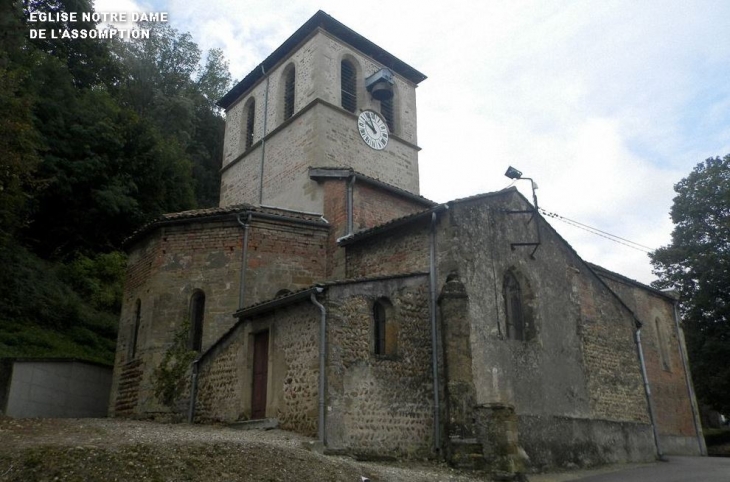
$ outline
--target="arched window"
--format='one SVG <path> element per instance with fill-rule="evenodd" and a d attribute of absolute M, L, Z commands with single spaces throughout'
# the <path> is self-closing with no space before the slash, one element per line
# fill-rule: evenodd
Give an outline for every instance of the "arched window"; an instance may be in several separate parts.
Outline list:
<path fill-rule="evenodd" d="M 664 332 L 662 328 L 660 319 L 657 317 L 655 320 L 655 327 L 657 339 L 658 350 L 660 359 L 662 366 L 665 371 L 670 371 L 669 354 L 667 340 L 666 340 Z"/>
<path fill-rule="evenodd" d="M 385 298 L 377 299 L 373 305 L 374 341 L 373 353 L 377 355 L 395 355 L 397 352 L 397 324 L 393 318 L 393 307 L 389 300 Z"/>
<path fill-rule="evenodd" d="M 295 92 L 295 70 L 294 65 L 289 65 L 284 75 L 284 84 L 283 107 L 284 105 L 283 116 L 284 120 L 289 119 L 294 114 Z"/>
<path fill-rule="evenodd" d="M 354 113 L 357 108 L 357 93 L 356 89 L 357 85 L 356 78 L 356 69 L 350 60 L 342 60 L 341 65 L 341 106 L 347 110 Z"/>
<path fill-rule="evenodd" d="M 391 134 L 395 132 L 394 104 L 394 100 L 392 97 L 391 99 L 383 100 L 381 102 L 381 113 L 384 118 Z"/>
<path fill-rule="evenodd" d="M 246 111 L 245 141 L 245 150 L 247 150 L 253 145 L 254 133 L 255 106 L 255 101 L 252 97 L 249 101 Z"/>
<path fill-rule="evenodd" d="M 505 305 L 506 319 L 506 333 L 508 338 L 518 340 L 525 340 L 526 331 L 525 314 L 522 289 L 519 282 L 513 272 L 509 271 L 505 274 L 503 285 L 503 292 Z"/>
<path fill-rule="evenodd" d="M 131 360 L 136 356 L 138 339 L 139 330 L 141 322 L 141 302 L 138 298 L 135 304 L 135 308 L 134 323 L 132 327 L 132 331 L 130 341 L 128 354 L 128 358 Z"/>
<path fill-rule="evenodd" d="M 196 290 L 191 297 L 190 310 L 190 316 L 191 332 L 190 336 L 191 344 L 190 343 L 191 350 L 198 352 L 202 350 L 203 327 L 205 307 L 205 293 L 201 290 Z"/>

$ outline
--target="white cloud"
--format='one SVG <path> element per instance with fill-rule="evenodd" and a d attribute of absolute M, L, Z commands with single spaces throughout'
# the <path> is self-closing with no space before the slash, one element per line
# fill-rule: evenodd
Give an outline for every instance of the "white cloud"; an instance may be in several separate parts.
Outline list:
<path fill-rule="evenodd" d="M 371 3 L 311 0 L 262 2 L 223 0 L 201 3 L 173 0 L 154 0 L 155 6 L 165 5 L 174 27 L 191 33 L 202 49 L 223 48 L 235 78 L 243 78 L 319 8 L 429 76 L 417 89 L 422 195 L 441 201 L 504 188 L 510 181 L 502 175 L 511 164 L 539 182 L 539 202 L 552 211 L 654 248 L 668 243 L 671 229 L 668 214 L 674 194 L 671 187 L 704 158 L 730 153 L 730 30 L 725 24 L 730 15 L 730 4 L 724 1 L 669 2 L 620 0 L 603 2 L 516 1 L 490 2 L 455 0 L 444 2 L 400 1 L 374 7 Z M 555 221 L 554 225 L 586 259 L 645 282 L 652 280 L 646 255 Z M 522 190 L 530 186 L 525 182 L 516 183 Z M 126 0 L 96 0 L 111 3 Z"/>

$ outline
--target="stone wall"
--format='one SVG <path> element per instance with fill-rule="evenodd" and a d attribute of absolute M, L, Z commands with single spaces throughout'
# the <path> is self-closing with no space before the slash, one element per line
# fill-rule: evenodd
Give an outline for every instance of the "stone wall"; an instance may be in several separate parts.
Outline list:
<path fill-rule="evenodd" d="M 564 241 L 544 221 L 530 218 L 530 214 L 508 213 L 530 207 L 515 190 L 454 202 L 440 218 L 437 238 L 439 258 L 439 286 L 443 286 L 448 276 L 458 276 L 469 297 L 467 318 L 471 321 L 472 365 L 477 404 L 513 406 L 520 421 L 520 444 L 531 458 L 535 455 L 540 460 L 558 460 L 542 454 L 546 445 L 537 444 L 541 439 L 522 435 L 534 420 L 560 420 L 595 421 L 607 425 L 630 422 L 644 431 L 648 428 L 648 412 L 637 354 L 633 339 L 633 316 Z M 524 341 L 508 336 L 503 282 L 508 271 L 519 279 L 528 329 Z M 550 450 L 570 454 L 576 464 L 583 455 L 578 451 L 568 450 L 569 440 L 550 436 L 545 432 Z M 654 451 L 650 440 L 639 436 L 638 441 L 643 459 L 652 459 Z M 541 244 L 537 247 L 511 245 L 537 241 L 536 225 L 538 221 L 541 229 Z M 615 447 L 617 455 L 628 448 Z M 612 450 L 610 443 L 605 445 L 605 450 Z"/>
<path fill-rule="evenodd" d="M 429 240 L 430 216 L 423 221 L 390 231 L 385 235 L 378 235 L 347 246 L 346 250 L 347 266 L 347 278 L 356 278 L 373 276 L 394 275 L 405 273 L 427 272 L 429 268 Z"/>
<path fill-rule="evenodd" d="M 291 306 L 275 310 L 243 321 L 201 360 L 199 372 L 195 420 L 201 422 L 246 420 L 251 418 L 252 377 L 253 365 L 253 335 L 269 330 L 268 375 L 266 405 L 266 417 L 278 419 L 280 428 L 312 436 L 316 434 L 318 397 L 319 311 L 307 300 Z"/>
<path fill-rule="evenodd" d="M 396 129 L 385 151 L 376 151 L 368 147 L 360 138 L 356 125 L 357 115 L 340 108 L 340 61 L 345 58 L 355 63 L 358 71 L 358 109 L 380 110 L 380 104 L 365 93 L 364 78 L 381 68 L 375 62 L 323 32 L 319 32 L 310 38 L 269 73 L 269 104 L 267 114 L 267 133 L 264 140 L 263 118 L 267 81 L 263 80 L 246 93 L 227 112 L 220 206 L 244 202 L 259 204 L 262 153 L 264 149 L 263 204 L 321 213 L 323 198 L 316 185 L 307 175 L 308 167 L 350 167 L 367 175 L 417 194 L 419 185 L 416 132 L 415 86 L 396 75 L 395 98 Z M 295 114 L 288 120 L 283 120 L 283 72 L 290 64 L 296 68 Z M 256 101 L 256 114 L 254 126 L 254 143 L 246 152 L 243 132 L 246 125 L 246 107 L 250 97 Z"/>
<path fill-rule="evenodd" d="M 351 283 L 330 287 L 327 296 L 328 318 L 327 425 L 327 446 L 333 450 L 384 455 L 406 455 L 429 454 L 433 438 L 433 382 L 431 368 L 431 335 L 428 306 L 428 283 L 426 275 L 358 283 Z M 374 353 L 373 303 L 382 296 L 388 298 L 393 307 L 391 315 L 397 324 L 397 351 L 391 355 L 378 355 Z"/>

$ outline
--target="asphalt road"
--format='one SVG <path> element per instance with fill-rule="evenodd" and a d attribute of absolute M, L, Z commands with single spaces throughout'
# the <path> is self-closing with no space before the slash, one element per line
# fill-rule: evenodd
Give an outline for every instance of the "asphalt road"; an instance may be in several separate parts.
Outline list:
<path fill-rule="evenodd" d="M 730 458 L 712 457 L 691 457 L 669 456 L 668 461 L 604 474 L 575 479 L 576 482 L 701 482 L 730 482 Z"/>

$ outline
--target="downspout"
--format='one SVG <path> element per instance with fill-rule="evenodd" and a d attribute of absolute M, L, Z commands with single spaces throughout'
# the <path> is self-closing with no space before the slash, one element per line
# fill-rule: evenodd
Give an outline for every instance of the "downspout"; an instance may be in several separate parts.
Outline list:
<path fill-rule="evenodd" d="M 192 424 L 194 420 L 197 391 L 198 371 L 198 367 L 199 359 L 197 359 L 192 362 L 191 369 L 191 385 L 189 406 L 188 415 L 188 423 Z"/>
<path fill-rule="evenodd" d="M 645 362 L 642 345 L 641 344 L 641 326 L 638 326 L 635 332 L 635 341 L 637 346 L 641 368 L 642 377 L 644 382 L 644 387 L 648 405 L 650 419 L 658 460 L 665 460 L 661 449 L 657 429 L 651 393 Z"/>
<path fill-rule="evenodd" d="M 684 350 L 684 338 L 680 327 L 679 316 L 678 299 L 673 304 L 675 326 L 680 356 L 685 375 L 685 379 L 693 418 L 693 421 L 700 451 L 700 455 L 707 456 L 707 450 L 698 417 L 698 409 L 696 399 L 694 392 L 686 354 Z"/>
<path fill-rule="evenodd" d="M 247 263 L 247 251 L 249 235 L 249 230 L 252 217 L 252 213 L 248 212 L 246 221 L 245 223 L 241 221 L 241 213 L 237 214 L 237 221 L 242 226 L 244 231 L 242 244 L 242 252 L 240 274 L 239 303 L 238 306 L 239 310 L 244 307 L 245 278 Z"/>
<path fill-rule="evenodd" d="M 439 452 L 441 447 L 439 385 L 438 372 L 438 354 L 436 308 L 436 287 L 437 283 L 436 262 L 436 234 L 435 229 L 437 218 L 437 212 L 432 212 L 431 220 L 430 239 L 429 272 L 430 294 L 430 311 L 432 338 L 432 363 L 434 396 L 434 451 Z"/>
<path fill-rule="evenodd" d="M 354 186 L 356 179 L 356 175 L 352 174 L 347 184 L 347 197 L 346 201 L 347 211 L 347 236 L 354 234 L 354 213 L 353 215 L 354 207 Z"/>
<path fill-rule="evenodd" d="M 319 365 L 318 416 L 318 440 L 324 447 L 326 443 L 325 432 L 325 411 L 326 361 L 326 307 L 317 301 L 316 294 L 312 293 L 310 297 L 311 302 L 320 309 L 321 314 L 320 323 L 320 342 Z M 321 293 L 324 288 L 317 287 L 317 293 Z"/>
<path fill-rule="evenodd" d="M 266 81 L 264 105 L 264 120 L 261 150 L 260 171 L 259 194 L 259 205 L 263 204 L 263 182 L 264 170 L 265 150 L 267 131 L 268 107 L 270 78 L 266 73 L 262 62 L 261 67 L 262 75 L 266 76 Z"/>

